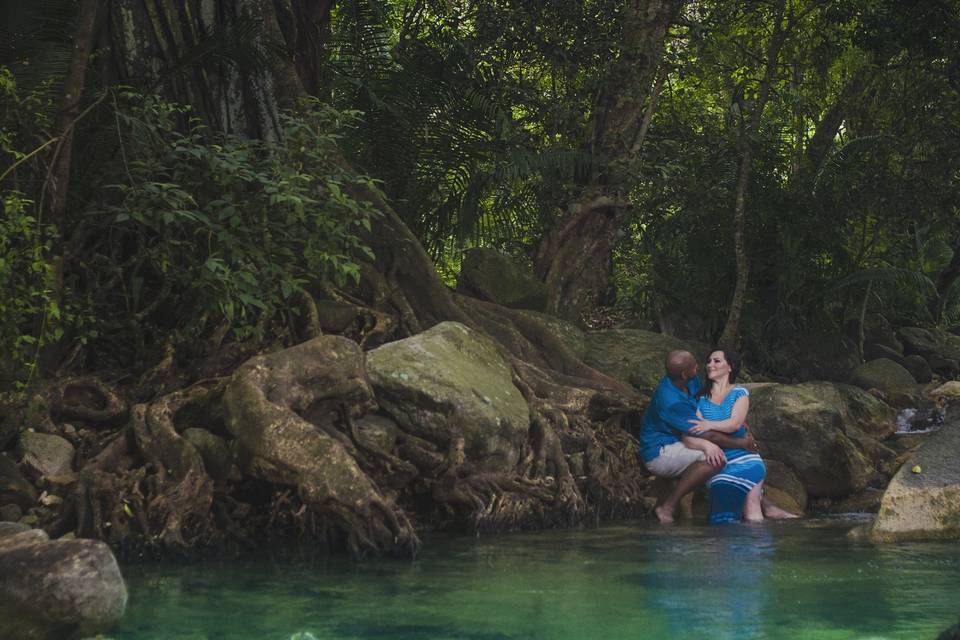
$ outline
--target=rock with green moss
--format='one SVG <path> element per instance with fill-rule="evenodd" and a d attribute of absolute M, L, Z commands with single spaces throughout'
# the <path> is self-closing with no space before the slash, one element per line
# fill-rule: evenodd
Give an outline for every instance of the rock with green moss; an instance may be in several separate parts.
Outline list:
<path fill-rule="evenodd" d="M 889 484 L 883 496 L 879 512 L 870 532 L 870 538 L 878 542 L 927 539 L 960 539 L 960 467 L 957 463 L 957 453 L 960 449 L 960 417 L 947 418 L 943 426 L 914 451 Z"/>
<path fill-rule="evenodd" d="M 457 283 L 458 290 L 468 295 L 512 308 L 543 311 L 547 308 L 548 294 L 546 286 L 508 256 L 490 248 L 474 248 L 466 251 Z"/>
<path fill-rule="evenodd" d="M 404 431 L 446 449 L 461 437 L 467 459 L 480 471 L 508 472 L 516 466 L 529 429 L 529 410 L 525 400 L 512 381 L 512 370 L 491 339 L 459 323 L 443 322 L 420 334 L 379 347 L 367 353 L 367 368 L 380 409 L 393 418 Z"/>
<path fill-rule="evenodd" d="M 824 382 L 813 382 L 795 385 L 771 384 L 750 385 L 751 403 L 748 419 L 765 456 L 781 461 L 794 470 L 807 491 L 813 497 L 843 497 L 863 490 L 875 472 L 874 466 L 857 441 L 860 435 L 882 440 L 894 430 L 894 417 L 891 409 L 875 398 L 851 386 Z"/>
<path fill-rule="evenodd" d="M 582 359 L 589 365 L 606 374 L 630 384 L 648 398 L 664 374 L 664 359 L 671 350 L 680 349 L 690 350 L 702 363 L 710 346 L 693 341 L 684 340 L 665 334 L 635 329 L 609 329 L 585 333 Z"/>
<path fill-rule="evenodd" d="M 906 327 L 899 330 L 898 334 L 904 345 L 904 352 L 908 355 L 914 354 L 919 355 L 929 360 L 930 356 L 937 354 L 945 358 L 955 361 L 960 361 L 960 337 L 941 330 L 916 327 Z"/>
<path fill-rule="evenodd" d="M 916 386 L 917 382 L 907 369 L 896 362 L 887 358 L 879 358 L 865 363 L 853 370 L 850 375 L 850 382 L 855 385 L 864 389 L 875 388 L 884 391 L 892 391 Z"/>

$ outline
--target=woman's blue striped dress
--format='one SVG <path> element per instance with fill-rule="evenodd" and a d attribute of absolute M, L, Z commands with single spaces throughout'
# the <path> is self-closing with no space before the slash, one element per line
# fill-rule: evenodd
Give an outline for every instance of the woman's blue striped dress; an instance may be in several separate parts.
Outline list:
<path fill-rule="evenodd" d="M 710 506 L 710 523 L 717 524 L 740 521 L 747 493 L 763 480 L 766 472 L 761 456 L 742 449 L 724 449 L 727 461 L 723 469 L 707 482 Z M 705 396 L 698 399 L 698 410 L 704 419 L 713 421 L 726 420 L 731 416 L 733 407 L 737 399 L 749 395 L 748 389 L 737 385 L 731 390 L 720 404 L 714 404 Z M 745 426 L 740 426 L 738 430 L 729 435 L 742 438 L 746 433 Z"/>

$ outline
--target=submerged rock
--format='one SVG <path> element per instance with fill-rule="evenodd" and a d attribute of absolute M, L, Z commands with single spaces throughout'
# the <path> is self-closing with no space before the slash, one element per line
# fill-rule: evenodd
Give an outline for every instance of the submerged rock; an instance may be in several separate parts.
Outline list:
<path fill-rule="evenodd" d="M 0 536 L 0 638 L 60 639 L 93 634 L 106 630 L 123 616 L 127 600 L 127 591 L 114 556 L 105 542 L 91 540 L 51 540 L 41 530 L 28 530 Z"/>
<path fill-rule="evenodd" d="M 920 446 L 894 476 L 884 494 L 878 515 L 870 531 L 870 538 L 875 541 L 891 541 L 909 539 L 921 539 L 960 538 L 960 467 L 957 463 L 957 453 L 960 449 L 960 419 L 954 418 L 948 420 Z"/>
<path fill-rule="evenodd" d="M 376 397 L 383 411 L 392 417 L 403 430 L 445 449 L 458 437 L 462 438 L 467 459 L 484 472 L 510 471 L 516 466 L 529 429 L 529 411 L 526 401 L 512 382 L 512 370 L 491 339 L 459 323 L 443 322 L 420 334 L 379 347 L 367 353 L 367 367 Z"/>

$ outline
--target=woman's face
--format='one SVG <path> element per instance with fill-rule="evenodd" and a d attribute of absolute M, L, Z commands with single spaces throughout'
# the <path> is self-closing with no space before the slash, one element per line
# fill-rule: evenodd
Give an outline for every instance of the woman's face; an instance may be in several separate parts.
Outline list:
<path fill-rule="evenodd" d="M 731 369 L 730 365 L 726 360 L 722 350 L 718 350 L 710 354 L 706 363 L 706 367 L 707 377 L 711 380 L 716 382 L 729 380 Z"/>

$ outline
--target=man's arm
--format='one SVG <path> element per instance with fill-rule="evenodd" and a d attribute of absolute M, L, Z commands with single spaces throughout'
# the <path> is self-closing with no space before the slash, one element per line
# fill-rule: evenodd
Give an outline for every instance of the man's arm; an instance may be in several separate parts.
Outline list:
<path fill-rule="evenodd" d="M 744 449 L 748 451 L 758 451 L 759 449 L 751 430 L 748 425 L 744 424 L 746 428 L 746 433 L 744 437 L 736 438 L 724 433 L 709 431 L 694 437 L 696 437 L 707 440 L 725 449 L 736 448 Z"/>
<path fill-rule="evenodd" d="M 695 418 L 690 421 L 690 426 L 689 432 L 694 435 L 700 435 L 709 431 L 716 431 L 724 433 L 731 433 L 737 430 L 745 421 L 749 408 L 749 396 L 745 395 L 736 400 L 732 409 L 730 418 L 720 421 L 712 421 Z"/>
<path fill-rule="evenodd" d="M 680 438 L 687 448 L 703 451 L 706 457 L 706 461 L 713 466 L 718 467 L 722 467 L 726 462 L 726 456 L 722 449 L 717 445 L 704 438 L 684 435 Z"/>

